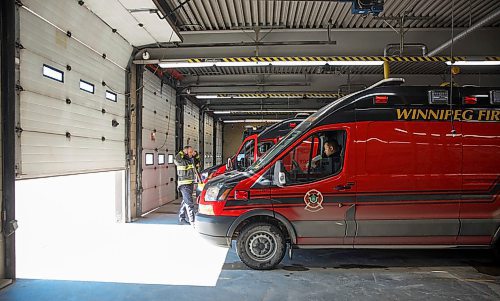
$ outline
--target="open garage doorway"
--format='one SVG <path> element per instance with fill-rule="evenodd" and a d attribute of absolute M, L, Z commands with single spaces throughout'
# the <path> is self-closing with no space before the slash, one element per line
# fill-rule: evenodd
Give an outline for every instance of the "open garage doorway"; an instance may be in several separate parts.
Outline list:
<path fill-rule="evenodd" d="M 16 186 L 17 194 L 16 210 L 20 226 L 16 234 L 17 260 L 17 277 L 27 279 L 46 279 L 115 282 L 130 283 L 194 285 L 213 286 L 217 280 L 228 250 L 210 245 L 200 238 L 190 226 L 177 225 L 175 217 L 164 214 L 154 213 L 134 223 L 116 223 L 115 218 L 115 201 L 123 196 L 123 171 L 18 181 Z"/>

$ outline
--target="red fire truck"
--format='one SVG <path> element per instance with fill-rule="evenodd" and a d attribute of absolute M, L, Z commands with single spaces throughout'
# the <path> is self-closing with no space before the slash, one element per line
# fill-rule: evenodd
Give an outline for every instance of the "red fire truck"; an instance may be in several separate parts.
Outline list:
<path fill-rule="evenodd" d="M 289 249 L 298 248 L 450 248 L 455 247 L 498 248 L 500 233 L 500 88 L 460 87 L 403 86 L 403 79 L 390 79 L 378 83 L 367 89 L 344 97 L 324 107 L 301 123 L 263 156 L 243 172 L 230 172 L 209 181 L 201 194 L 199 212 L 196 218 L 196 228 L 201 235 L 220 245 L 230 246 L 232 240 L 236 240 L 238 255 L 245 264 L 254 269 L 271 269 L 281 261 L 289 244 Z M 333 143 L 337 150 L 333 158 L 334 168 L 324 168 L 323 162 L 333 159 L 324 155 Z"/>
<path fill-rule="evenodd" d="M 279 139 L 285 135 L 304 120 L 309 114 L 299 114 L 293 118 L 287 119 L 282 121 L 262 130 L 260 133 L 247 136 L 243 141 L 235 155 L 231 158 L 229 158 L 227 163 L 213 166 L 206 169 L 201 172 L 201 182 L 197 186 L 197 195 L 199 195 L 207 181 L 217 176 L 229 171 L 236 170 L 243 171 L 270 149 L 273 145 L 277 143 Z"/>

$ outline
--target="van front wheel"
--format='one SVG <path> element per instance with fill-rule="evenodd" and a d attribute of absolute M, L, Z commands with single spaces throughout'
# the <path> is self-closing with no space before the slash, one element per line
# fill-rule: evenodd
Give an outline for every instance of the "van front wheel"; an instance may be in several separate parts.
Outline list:
<path fill-rule="evenodd" d="M 239 258 L 249 267 L 258 270 L 268 270 L 272 269 L 281 262 L 285 254 L 286 248 L 285 239 L 281 230 L 274 225 L 267 223 L 253 223 L 248 225 L 241 231 L 237 241 L 237 250 Z"/>

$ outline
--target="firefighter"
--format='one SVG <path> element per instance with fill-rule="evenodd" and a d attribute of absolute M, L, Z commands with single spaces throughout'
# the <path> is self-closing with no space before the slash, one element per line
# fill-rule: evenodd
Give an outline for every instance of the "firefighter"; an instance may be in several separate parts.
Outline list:
<path fill-rule="evenodd" d="M 195 169 L 193 159 L 193 148 L 190 146 L 185 146 L 176 156 L 174 160 L 177 169 L 178 183 L 178 189 L 182 195 L 182 199 L 181 206 L 179 212 L 179 224 L 186 224 L 188 223 L 194 226 L 194 218 L 195 214 L 194 210 L 193 193 L 193 188 L 195 177 Z"/>

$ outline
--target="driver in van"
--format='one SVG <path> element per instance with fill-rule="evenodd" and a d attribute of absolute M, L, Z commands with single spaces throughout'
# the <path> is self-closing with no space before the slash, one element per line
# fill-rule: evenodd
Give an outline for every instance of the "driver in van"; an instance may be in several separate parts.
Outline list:
<path fill-rule="evenodd" d="M 335 174 L 340 170 L 341 166 L 341 156 L 340 147 L 338 143 L 335 139 L 331 139 L 324 142 L 324 156 L 319 155 L 312 159 L 312 165 L 316 171 L 320 171 L 323 174 Z"/>

